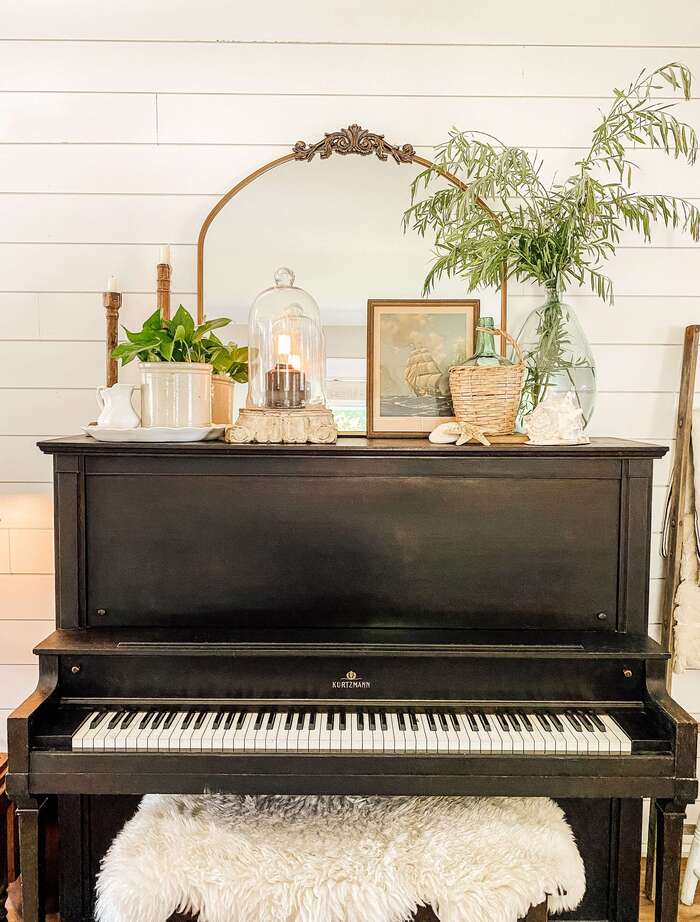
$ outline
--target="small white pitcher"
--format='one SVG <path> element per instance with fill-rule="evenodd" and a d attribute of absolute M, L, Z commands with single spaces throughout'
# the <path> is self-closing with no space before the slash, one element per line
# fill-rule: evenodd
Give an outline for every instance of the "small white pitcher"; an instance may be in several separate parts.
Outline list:
<path fill-rule="evenodd" d="M 115 384 L 110 387 L 102 386 L 98 387 L 96 393 L 97 401 L 101 411 L 97 421 L 98 426 L 108 428 L 129 429 L 138 427 L 140 423 L 139 417 L 132 405 L 132 396 L 135 386 L 127 384 Z"/>

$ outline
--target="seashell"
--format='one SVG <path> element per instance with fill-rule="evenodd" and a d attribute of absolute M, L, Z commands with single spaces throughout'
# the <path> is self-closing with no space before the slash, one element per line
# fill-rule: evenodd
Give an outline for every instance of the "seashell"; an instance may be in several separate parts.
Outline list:
<path fill-rule="evenodd" d="M 456 443 L 460 436 L 461 432 L 458 424 L 453 422 L 440 424 L 429 434 L 429 441 L 435 444 L 451 444 Z"/>
<path fill-rule="evenodd" d="M 577 404 L 572 392 L 551 393 L 523 420 L 523 428 L 531 443 L 543 445 L 570 444 L 588 444 L 590 439 L 584 435 L 583 412 Z"/>

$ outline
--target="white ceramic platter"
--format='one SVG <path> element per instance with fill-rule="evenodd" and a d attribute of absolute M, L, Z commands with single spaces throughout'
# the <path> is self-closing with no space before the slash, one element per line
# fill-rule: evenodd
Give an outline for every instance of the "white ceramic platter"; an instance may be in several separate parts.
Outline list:
<path fill-rule="evenodd" d="M 98 441 L 113 442 L 193 442 L 207 440 L 215 440 L 221 438 L 226 427 L 222 425 L 214 425 L 206 427 L 143 427 L 123 429 L 90 425 L 81 428 L 84 433 Z"/>

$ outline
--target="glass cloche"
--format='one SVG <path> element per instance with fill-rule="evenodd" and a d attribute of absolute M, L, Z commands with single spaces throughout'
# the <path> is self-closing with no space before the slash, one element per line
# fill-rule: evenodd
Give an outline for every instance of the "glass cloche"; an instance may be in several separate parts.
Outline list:
<path fill-rule="evenodd" d="M 325 348 L 318 304 L 309 293 L 295 285 L 295 276 L 291 269 L 280 267 L 275 273 L 273 286 L 261 292 L 252 305 L 249 318 L 249 405 L 256 408 L 289 409 L 325 406 Z"/>

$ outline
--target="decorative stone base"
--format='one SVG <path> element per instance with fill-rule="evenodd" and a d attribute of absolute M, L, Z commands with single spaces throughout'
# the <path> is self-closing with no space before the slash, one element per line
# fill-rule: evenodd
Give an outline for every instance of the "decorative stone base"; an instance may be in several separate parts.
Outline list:
<path fill-rule="evenodd" d="M 337 439 L 337 428 L 332 412 L 324 407 L 312 407 L 296 410 L 243 408 L 240 412 L 236 423 L 225 431 L 226 442 L 237 443 L 304 443 L 327 444 L 334 443 Z"/>

